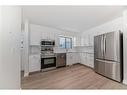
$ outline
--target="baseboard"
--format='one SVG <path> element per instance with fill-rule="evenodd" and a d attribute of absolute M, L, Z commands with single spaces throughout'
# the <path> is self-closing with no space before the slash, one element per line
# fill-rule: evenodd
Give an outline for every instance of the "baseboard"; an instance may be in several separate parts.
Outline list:
<path fill-rule="evenodd" d="M 93 69 L 95 69 L 91 67 L 83 64 L 81 63 L 77 63 L 88 68 Z"/>
<path fill-rule="evenodd" d="M 81 63 L 76 63 L 67 65 L 65 66 L 67 67 L 75 65 L 79 65 Z"/>
<path fill-rule="evenodd" d="M 127 80 L 123 80 L 123 84 L 127 85 Z"/>
<path fill-rule="evenodd" d="M 66 65 L 66 67 L 70 67 L 76 65 L 81 65 L 91 69 L 93 69 L 93 68 L 83 64 L 79 63 L 76 63 L 72 64 Z M 25 73 L 24 71 L 24 77 L 28 77 L 28 76 L 36 73 L 40 73 L 42 71 L 38 70 L 40 71 L 29 72 L 31 73 Z"/>
<path fill-rule="evenodd" d="M 28 77 L 29 75 L 29 73 L 24 73 L 24 77 Z"/>

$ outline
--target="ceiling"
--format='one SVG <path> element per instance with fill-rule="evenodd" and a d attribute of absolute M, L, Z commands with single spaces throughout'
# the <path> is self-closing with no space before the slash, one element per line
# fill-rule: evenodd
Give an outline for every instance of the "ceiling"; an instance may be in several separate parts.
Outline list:
<path fill-rule="evenodd" d="M 43 25 L 56 28 L 61 29 L 72 32 L 82 32 L 93 27 L 97 26 L 106 22 L 114 19 L 118 17 L 122 16 L 123 10 L 127 8 L 123 6 L 23 6 L 23 19 L 27 19 L 32 23 Z"/>

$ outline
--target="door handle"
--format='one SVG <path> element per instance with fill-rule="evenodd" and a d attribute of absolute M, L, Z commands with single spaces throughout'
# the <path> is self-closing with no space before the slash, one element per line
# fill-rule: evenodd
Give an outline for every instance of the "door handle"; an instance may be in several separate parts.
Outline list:
<path fill-rule="evenodd" d="M 101 38 L 101 53 L 103 56 L 103 35 Z"/>
<path fill-rule="evenodd" d="M 106 36 L 104 36 L 104 55 L 106 52 Z"/>
<path fill-rule="evenodd" d="M 111 61 L 104 60 L 98 59 L 95 60 L 98 61 L 105 63 L 115 64 L 119 64 L 119 62 Z"/>
<path fill-rule="evenodd" d="M 105 61 L 106 60 L 96 59 L 96 61 L 99 61 L 104 63 Z"/>

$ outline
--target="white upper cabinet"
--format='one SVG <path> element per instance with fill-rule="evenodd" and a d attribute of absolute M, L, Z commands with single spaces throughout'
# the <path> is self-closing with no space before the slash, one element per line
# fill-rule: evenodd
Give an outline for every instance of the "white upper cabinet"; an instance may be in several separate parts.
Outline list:
<path fill-rule="evenodd" d="M 49 34 L 49 39 L 54 40 L 55 40 L 55 35 L 54 31 L 53 31 L 49 32 L 48 36 Z"/>
<path fill-rule="evenodd" d="M 40 45 L 41 35 L 42 35 L 42 31 L 38 25 L 36 25 L 30 24 L 30 45 Z"/>
<path fill-rule="evenodd" d="M 77 34 L 66 32 L 68 31 L 63 31 L 59 30 L 49 27 L 38 25 L 34 24 L 30 24 L 29 31 L 30 29 L 30 45 L 40 45 L 40 41 L 43 39 L 55 40 L 56 44 L 55 46 L 58 46 L 59 42 L 59 35 L 63 35 L 68 37 L 72 37 L 73 39 L 73 46 L 81 46 L 81 36 L 77 36 Z"/>
<path fill-rule="evenodd" d="M 47 27 L 39 26 L 41 25 L 30 24 L 30 45 L 40 45 L 40 41 L 43 39 L 46 39 L 55 40 L 55 30 Z"/>
<path fill-rule="evenodd" d="M 43 27 L 42 25 L 41 29 L 42 33 L 41 34 L 41 39 L 46 39 L 55 40 L 54 31 L 55 30 L 48 27 Z"/>
<path fill-rule="evenodd" d="M 47 31 L 44 32 L 44 30 L 42 30 L 41 35 L 41 39 L 47 39 L 50 38 L 46 35 L 48 35 Z"/>

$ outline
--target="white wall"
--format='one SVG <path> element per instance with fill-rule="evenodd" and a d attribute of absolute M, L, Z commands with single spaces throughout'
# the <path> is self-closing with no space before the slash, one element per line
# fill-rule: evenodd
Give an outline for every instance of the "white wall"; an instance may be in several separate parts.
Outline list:
<path fill-rule="evenodd" d="M 0 33 L 0 89 L 19 89 L 20 87 L 20 41 L 21 25 L 21 8 L 19 7 L 15 7 L 11 6 L 9 7 L 5 6 L 7 7 L 0 7 L 0 12 L 1 12 L 0 16 L 1 20 L 0 21 L 2 25 Z"/>
<path fill-rule="evenodd" d="M 94 36 L 97 35 L 102 34 L 108 32 L 116 31 L 121 30 L 123 33 L 123 17 L 120 17 L 118 18 L 108 22 L 96 27 L 93 27 L 93 28 L 86 31 L 85 30 L 83 35 L 82 33 L 82 37 L 87 38 L 83 40 L 86 40 L 88 42 L 89 42 L 90 45 L 93 45 L 94 40 Z"/>
<path fill-rule="evenodd" d="M 123 48 L 124 58 L 124 62 L 123 60 L 124 64 L 124 66 L 123 64 L 124 68 L 124 72 L 123 70 L 124 74 L 124 78 L 123 83 L 126 84 L 127 84 L 127 10 L 123 12 L 123 29 L 124 27 L 123 36 Z"/>

